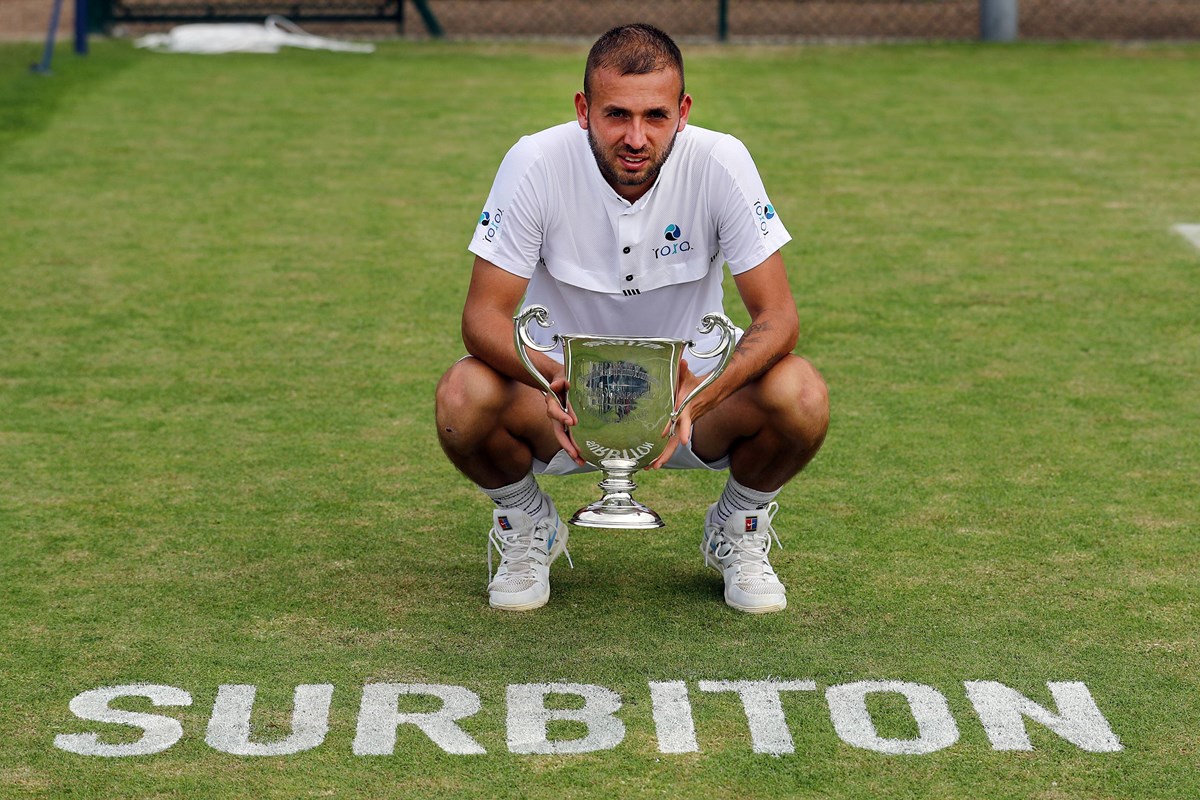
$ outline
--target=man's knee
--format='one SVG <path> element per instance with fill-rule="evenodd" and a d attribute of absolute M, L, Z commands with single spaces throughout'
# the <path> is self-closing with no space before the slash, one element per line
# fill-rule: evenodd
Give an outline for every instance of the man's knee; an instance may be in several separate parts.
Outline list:
<path fill-rule="evenodd" d="M 829 399 L 827 385 L 815 367 L 805 359 L 790 354 L 778 363 L 761 379 L 760 396 L 770 419 L 774 420 L 781 428 L 814 442 L 823 440 L 829 425 Z"/>
<path fill-rule="evenodd" d="M 437 386 L 435 404 L 439 435 L 443 438 L 465 427 L 473 427 L 485 419 L 494 419 L 496 414 L 505 403 L 506 381 L 489 366 L 473 357 L 467 357 L 455 363 L 442 377 Z"/>

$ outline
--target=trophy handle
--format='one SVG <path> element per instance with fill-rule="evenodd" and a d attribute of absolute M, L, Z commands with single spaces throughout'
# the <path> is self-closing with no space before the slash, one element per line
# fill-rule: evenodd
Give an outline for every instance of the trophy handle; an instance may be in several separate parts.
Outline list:
<path fill-rule="evenodd" d="M 542 387 L 546 393 L 554 396 L 565 413 L 569 413 L 562 400 L 551 388 L 550 383 L 531 361 L 526 348 L 545 353 L 553 351 L 560 340 L 560 336 L 555 334 L 551 344 L 545 346 L 537 344 L 528 333 L 527 326 L 532 321 L 536 321 L 540 327 L 547 328 L 554 324 L 549 319 L 549 313 L 547 307 L 537 304 L 533 304 L 521 310 L 514 318 L 514 343 L 517 354 L 522 363 L 530 374 Z"/>
<path fill-rule="evenodd" d="M 688 394 L 670 416 L 670 421 L 672 429 L 685 407 L 703 390 L 719 377 L 729 364 L 737 344 L 735 336 L 736 327 L 725 315 L 718 313 L 711 313 L 704 316 L 697 332 L 707 334 L 717 328 L 721 328 L 722 338 L 719 344 L 711 350 L 701 352 L 696 350 L 693 342 L 687 342 L 687 349 L 698 358 L 704 359 L 723 354 L 722 358 L 715 368 L 707 374 L 700 384 Z"/>

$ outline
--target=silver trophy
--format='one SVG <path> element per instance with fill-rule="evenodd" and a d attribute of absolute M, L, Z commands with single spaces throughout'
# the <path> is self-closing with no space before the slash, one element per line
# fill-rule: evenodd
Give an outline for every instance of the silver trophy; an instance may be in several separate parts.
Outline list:
<path fill-rule="evenodd" d="M 658 514 L 630 497 L 637 485 L 632 479 L 633 474 L 660 456 L 669 441 L 662 433 L 669 428 L 672 434 L 677 419 L 692 399 L 725 371 L 736 345 L 736 328 L 726 316 L 715 312 L 704 316 L 697 332 L 707 335 L 719 327 L 721 342 L 711 350 L 699 352 L 694 342 L 667 338 L 598 336 L 583 334 L 554 335 L 549 345 L 538 345 L 529 334 L 528 324 L 535 320 L 543 329 L 552 326 L 546 306 L 529 305 L 515 317 L 514 337 L 517 353 L 527 370 L 547 392 L 553 394 L 549 382 L 533 364 L 526 349 L 547 353 L 562 345 L 564 372 L 568 381 L 567 404 L 579 422 L 570 432 L 582 459 L 603 472 L 604 478 L 598 485 L 605 492 L 601 500 L 579 509 L 569 522 L 582 527 L 626 529 L 653 529 L 665 525 Z M 702 360 L 721 355 L 719 364 L 675 407 L 674 403 L 680 360 L 686 349 Z"/>

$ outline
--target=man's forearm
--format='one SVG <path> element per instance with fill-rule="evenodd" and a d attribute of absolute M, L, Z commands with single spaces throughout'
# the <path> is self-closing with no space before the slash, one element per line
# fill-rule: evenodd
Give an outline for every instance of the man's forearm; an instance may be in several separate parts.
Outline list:
<path fill-rule="evenodd" d="M 756 317 L 743 333 L 723 374 L 693 402 L 693 418 L 698 418 L 742 387 L 754 381 L 792 351 L 798 339 L 798 326 L 795 315 L 784 312 L 767 310 Z"/>
<path fill-rule="evenodd" d="M 514 326 L 512 318 L 498 313 L 485 312 L 464 315 L 462 330 L 463 341 L 469 354 L 483 361 L 499 372 L 513 379 L 539 389 L 543 388 L 529 373 L 517 354 L 514 343 Z M 529 351 L 528 355 L 547 381 L 551 379 L 558 367 L 557 362 L 542 353 Z"/>
<path fill-rule="evenodd" d="M 793 316 L 785 320 L 777 318 L 784 316 L 778 313 L 766 312 L 748 326 L 734 351 L 729 369 L 735 370 L 735 375 L 742 373 L 738 388 L 759 377 L 794 348 L 798 339 L 798 332 Z"/>

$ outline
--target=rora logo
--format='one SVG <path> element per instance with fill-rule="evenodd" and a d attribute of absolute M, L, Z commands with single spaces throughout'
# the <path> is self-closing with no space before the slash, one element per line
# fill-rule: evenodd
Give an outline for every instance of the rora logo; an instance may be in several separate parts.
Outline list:
<path fill-rule="evenodd" d="M 493 215 L 486 211 L 481 213 L 479 223 L 481 227 L 485 227 L 486 231 L 484 237 L 486 241 L 491 242 L 497 234 L 502 221 L 503 213 L 503 209 L 496 209 Z"/>
<path fill-rule="evenodd" d="M 665 239 L 672 244 L 665 245 L 653 250 L 655 259 L 664 258 L 680 253 L 685 253 L 691 250 L 690 241 L 679 241 L 682 237 L 682 229 L 676 224 L 672 223 L 665 228 L 664 235 Z"/>
<path fill-rule="evenodd" d="M 756 201 L 754 211 L 758 219 L 760 229 L 764 237 L 769 234 L 767 222 L 776 216 L 776 211 L 770 203 L 765 204 L 760 201 Z"/>

